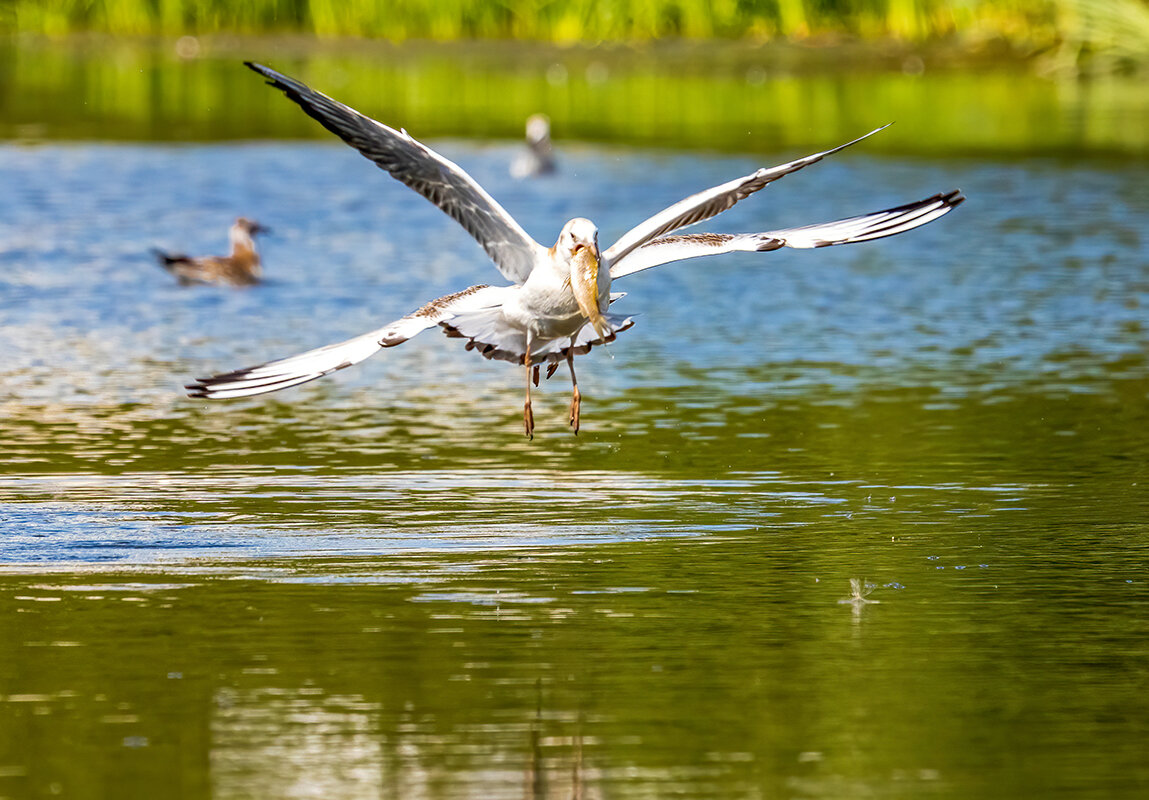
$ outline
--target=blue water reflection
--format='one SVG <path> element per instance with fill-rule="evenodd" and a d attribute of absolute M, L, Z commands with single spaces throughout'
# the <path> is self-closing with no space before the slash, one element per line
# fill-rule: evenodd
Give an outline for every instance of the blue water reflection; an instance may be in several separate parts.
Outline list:
<path fill-rule="evenodd" d="M 171 402 L 170 393 L 191 373 L 238 365 L 344 338 L 406 313 L 430 297 L 470 284 L 500 279 L 473 242 L 441 213 L 340 146 L 269 144 L 186 148 L 103 146 L 0 148 L 0 174 L 6 187 L 0 232 L 6 373 L 5 393 L 24 402 Z M 994 371 L 1004 382 L 1052 377 L 1072 381 L 1146 350 L 1146 244 L 1140 223 L 1149 200 L 1142 171 L 1071 168 L 1048 162 L 1019 166 L 889 162 L 852 152 L 786 179 L 704 227 L 735 231 L 756 230 L 858 213 L 959 185 L 972 198 L 959 212 L 919 232 L 877 244 L 820 251 L 737 255 L 667 267 L 620 281 L 626 310 L 642 316 L 613 349 L 614 359 L 596 353 L 584 366 L 604 386 L 695 384 L 694 370 L 740 369 L 769 363 L 809 365 L 808 379 L 821 372 L 941 370 L 951 385 L 973 372 Z M 445 153 L 468 166 L 538 239 L 550 244 L 563 220 L 581 213 L 599 222 L 605 243 L 669 201 L 757 166 L 751 160 L 576 148 L 565 154 L 563 175 L 538 182 L 513 182 L 505 175 L 510 148 L 444 143 Z M 152 244 L 197 253 L 223 252 L 229 220 L 240 213 L 264 220 L 277 231 L 264 245 L 269 285 L 248 293 L 180 288 L 149 263 Z M 421 384 L 472 373 L 480 386 L 510 371 L 493 369 L 431 334 L 337 379 L 344 388 L 373 384 L 386 397 L 391 376 L 419 374 Z"/>
<path fill-rule="evenodd" d="M 585 429 L 577 440 L 565 428 L 566 389 L 559 378 L 542 388 L 535 443 L 518 436 L 521 374 L 507 365 L 487 362 L 433 331 L 327 380 L 266 398 L 210 405 L 183 397 L 181 385 L 190 378 L 341 340 L 403 315 L 431 297 L 499 277 L 469 236 L 430 205 L 339 144 L 0 146 L 0 351 L 0 407 L 5 408 L 3 491 L 8 522 L 32 533 L 13 538 L 3 557 L 10 563 L 119 558 L 134 560 L 433 548 L 521 546 L 744 531 L 758 525 L 866 518 L 867 505 L 848 502 L 867 485 L 922 488 L 914 512 L 933 525 L 953 512 L 927 500 L 956 490 L 958 509 L 983 509 L 982 491 L 1000 494 L 997 509 L 1026 508 L 1068 469 L 1084 469 L 1117 498 L 1128 492 L 1127 472 L 1107 473 L 1106 451 L 1144 452 L 1144 436 L 1091 436 L 1079 423 L 1140 390 L 1149 346 L 1149 248 L 1140 223 L 1149 207 L 1145 170 L 1039 161 L 1021 164 L 872 159 L 861 146 L 777 183 L 704 227 L 715 230 L 750 231 L 847 216 L 960 186 L 971 199 L 954 214 L 909 235 L 860 246 L 731 256 L 673 265 L 618 281 L 639 323 L 614 344 L 581 360 Z M 448 141 L 437 146 L 471 171 L 541 241 L 550 243 L 564 219 L 582 214 L 599 222 L 604 244 L 671 201 L 759 166 L 758 159 L 567 145 L 560 175 L 535 182 L 514 182 L 506 175 L 513 147 Z M 227 226 L 240 213 L 274 228 L 264 247 L 268 284 L 248 290 L 179 286 L 150 260 L 149 246 L 199 253 L 223 252 Z"/>

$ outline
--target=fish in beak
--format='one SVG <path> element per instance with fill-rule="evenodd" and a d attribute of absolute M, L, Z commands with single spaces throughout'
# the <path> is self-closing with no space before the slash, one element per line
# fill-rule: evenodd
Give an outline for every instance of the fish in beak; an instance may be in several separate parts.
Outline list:
<path fill-rule="evenodd" d="M 600 260 L 594 246 L 576 242 L 571 255 L 571 286 L 580 310 L 588 320 L 600 338 L 606 339 L 612 330 L 603 315 L 604 308 L 600 308 L 599 287 Z"/>

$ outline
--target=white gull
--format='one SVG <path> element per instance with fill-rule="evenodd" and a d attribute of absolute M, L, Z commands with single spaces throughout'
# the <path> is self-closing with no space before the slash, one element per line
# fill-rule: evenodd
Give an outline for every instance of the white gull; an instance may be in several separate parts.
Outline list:
<path fill-rule="evenodd" d="M 612 280 L 673 261 L 737 251 L 766 252 L 784 247 L 811 248 L 873 240 L 912 230 L 949 212 L 965 199 L 956 189 L 893 208 L 830 222 L 758 233 L 724 234 L 675 234 L 679 229 L 714 217 L 774 181 L 877 133 L 881 128 L 845 144 L 776 167 L 764 168 L 685 198 L 634 227 L 605 250 L 600 250 L 595 223 L 581 217 L 568 221 L 550 249 L 537 242 L 463 169 L 412 138 L 265 66 L 245 62 L 321 124 L 393 176 L 434 203 L 476 239 L 511 286 L 476 285 L 431 301 L 407 316 L 355 338 L 263 364 L 203 378 L 187 387 L 191 396 L 218 399 L 256 395 L 295 386 L 363 361 L 383 348 L 397 346 L 426 329 L 439 326 L 485 356 L 526 366 L 525 432 L 529 438 L 535 430 L 530 395 L 532 378 L 538 385 L 540 364 L 548 364 L 548 378 L 564 360 L 570 369 L 573 391 L 568 422 L 575 432 L 579 430 L 580 398 L 572 360 L 633 325 L 631 318 L 609 312 L 609 304 L 623 295 L 611 293 Z"/>

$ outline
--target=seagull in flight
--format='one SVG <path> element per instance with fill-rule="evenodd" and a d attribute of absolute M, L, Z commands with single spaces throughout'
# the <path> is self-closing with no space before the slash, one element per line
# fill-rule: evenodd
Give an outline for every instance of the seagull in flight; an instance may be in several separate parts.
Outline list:
<path fill-rule="evenodd" d="M 221 284 L 235 286 L 250 286 L 260 282 L 262 275 L 261 259 L 256 249 L 255 236 L 264 233 L 270 233 L 270 229 L 253 220 L 239 216 L 229 230 L 230 252 L 228 256 L 191 257 L 184 255 L 172 255 L 154 247 L 153 252 L 161 266 L 177 277 L 182 285 L 199 284 Z"/>
<path fill-rule="evenodd" d="M 906 232 L 945 215 L 965 199 L 957 190 L 892 208 L 830 222 L 756 233 L 677 233 L 681 228 L 710 219 L 767 185 L 879 132 L 881 128 L 843 145 L 772 168 L 764 168 L 687 197 L 637 225 L 604 250 L 600 249 L 596 224 L 585 218 L 573 218 L 563 226 L 555 244 L 549 248 L 535 241 L 466 171 L 408 135 L 374 120 L 296 80 L 256 63 L 244 62 L 317 121 L 397 179 L 425 197 L 461 225 L 479 243 L 510 285 L 476 285 L 433 300 L 402 318 L 360 336 L 286 358 L 197 380 L 186 387 L 192 397 L 219 399 L 257 395 L 298 385 L 361 362 L 383 348 L 395 347 L 423 331 L 438 326 L 487 358 L 525 366 L 526 394 L 523 417 L 526 436 L 534 437 L 531 385 L 538 386 L 540 366 L 546 364 L 548 379 L 564 360 L 570 371 L 573 390 L 568 425 L 578 434 L 581 398 L 574 369 L 574 357 L 610 341 L 633 324 L 632 318 L 611 312 L 609 305 L 623 295 L 611 292 L 613 280 L 675 261 L 739 251 L 764 252 L 785 248 L 812 248 L 867 241 Z"/>

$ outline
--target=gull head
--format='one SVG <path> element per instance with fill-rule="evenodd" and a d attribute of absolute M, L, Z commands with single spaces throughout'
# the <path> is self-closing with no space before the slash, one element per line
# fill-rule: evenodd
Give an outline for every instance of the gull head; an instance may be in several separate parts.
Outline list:
<path fill-rule="evenodd" d="M 556 255 L 565 262 L 569 262 L 579 251 L 585 248 L 589 249 L 596 262 L 601 260 L 597 239 L 598 228 L 590 220 L 583 218 L 573 218 L 564 225 L 555 247 Z"/>
<path fill-rule="evenodd" d="M 605 340 L 609 333 L 609 326 L 603 315 L 609 303 L 609 274 L 602 268 L 602 260 L 597 241 L 597 227 L 590 221 L 584 218 L 576 218 L 569 221 L 564 227 L 555 248 L 557 257 L 568 263 L 570 287 L 580 310 L 598 334 Z"/>

